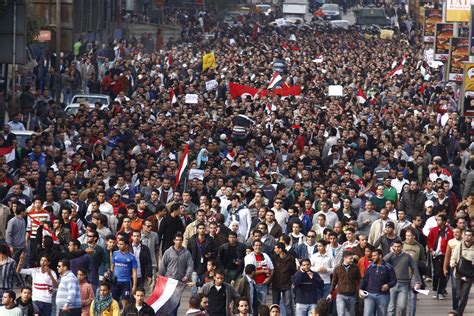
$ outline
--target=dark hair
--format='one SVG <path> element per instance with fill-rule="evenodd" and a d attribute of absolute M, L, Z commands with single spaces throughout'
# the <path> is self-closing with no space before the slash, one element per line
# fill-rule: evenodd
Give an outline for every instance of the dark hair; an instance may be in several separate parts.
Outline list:
<path fill-rule="evenodd" d="M 223 270 L 221 269 L 217 269 L 216 271 L 215 269 L 214 275 L 220 275 L 225 276 L 225 274 Z"/>
<path fill-rule="evenodd" d="M 20 294 L 23 290 L 27 290 L 32 291 L 32 287 L 25 285 L 26 286 L 22 286 L 20 292 Z"/>
<path fill-rule="evenodd" d="M 190 308 L 199 309 L 200 307 L 201 299 L 197 296 L 191 296 L 188 303 Z"/>
<path fill-rule="evenodd" d="M 284 243 L 280 242 L 279 242 L 277 243 L 276 243 L 275 247 L 279 248 L 281 250 L 285 253 L 287 252 L 286 249 L 286 247 Z"/>
<path fill-rule="evenodd" d="M 79 240 L 78 239 L 74 239 L 70 241 L 71 243 L 72 241 L 73 245 L 77 246 L 79 249 L 81 246 L 81 244 Z"/>
<path fill-rule="evenodd" d="M 378 253 L 378 255 L 383 256 L 383 251 L 380 249 L 377 248 L 371 251 L 374 252 Z"/>
<path fill-rule="evenodd" d="M 70 261 L 67 259 L 62 259 L 58 261 L 58 265 L 60 263 L 64 266 L 66 266 L 69 270 L 70 268 Z"/>
<path fill-rule="evenodd" d="M 183 238 L 183 234 L 180 232 L 176 232 L 178 233 L 174 234 L 173 239 L 174 240 L 177 238 L 185 239 Z"/>
<path fill-rule="evenodd" d="M 232 236 L 237 237 L 237 233 L 233 231 L 230 231 L 228 234 L 228 236 Z"/>
<path fill-rule="evenodd" d="M 6 290 L 4 293 L 8 294 L 10 298 L 14 301 L 16 298 L 16 293 L 12 290 Z"/>
<path fill-rule="evenodd" d="M 256 269 L 255 265 L 251 264 L 249 264 L 245 266 L 245 273 L 246 275 L 250 275 L 252 273 L 256 271 Z"/>
<path fill-rule="evenodd" d="M 107 287 L 108 290 L 110 290 L 110 284 L 106 282 L 102 282 L 99 284 L 99 288 L 103 286 Z"/>
<path fill-rule="evenodd" d="M 137 287 L 136 290 L 137 293 L 139 291 L 144 293 L 145 295 L 145 289 L 142 287 Z"/>

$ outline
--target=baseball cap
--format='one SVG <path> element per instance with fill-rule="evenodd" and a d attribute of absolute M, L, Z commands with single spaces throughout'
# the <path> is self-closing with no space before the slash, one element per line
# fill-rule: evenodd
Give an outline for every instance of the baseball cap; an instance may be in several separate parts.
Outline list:
<path fill-rule="evenodd" d="M 395 227 L 394 223 L 392 222 L 387 222 L 385 226 L 386 227 L 390 227 L 394 229 Z"/>
<path fill-rule="evenodd" d="M 432 207 L 434 206 L 434 202 L 430 200 L 426 200 L 428 201 L 425 201 L 424 206 L 427 207 Z"/>

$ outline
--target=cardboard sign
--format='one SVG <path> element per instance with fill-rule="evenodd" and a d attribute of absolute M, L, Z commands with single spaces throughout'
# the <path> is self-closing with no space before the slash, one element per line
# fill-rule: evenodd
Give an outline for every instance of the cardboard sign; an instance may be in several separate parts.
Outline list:
<path fill-rule="evenodd" d="M 196 179 L 203 180 L 204 178 L 204 170 L 196 169 L 191 169 L 190 168 L 189 175 L 188 179 L 191 180 Z"/>
<path fill-rule="evenodd" d="M 343 87 L 340 85 L 330 85 L 328 88 L 328 96 L 334 96 L 338 97 L 343 96 Z"/>
<path fill-rule="evenodd" d="M 382 29 L 380 32 L 380 38 L 383 39 L 391 39 L 393 37 L 394 33 L 394 32 L 395 31 L 391 30 Z"/>
<path fill-rule="evenodd" d="M 185 103 L 190 104 L 197 104 L 198 102 L 198 95 L 196 94 L 186 94 L 185 99 Z"/>
<path fill-rule="evenodd" d="M 209 91 L 216 89 L 218 86 L 218 82 L 215 80 L 210 80 L 206 82 L 206 90 Z"/>

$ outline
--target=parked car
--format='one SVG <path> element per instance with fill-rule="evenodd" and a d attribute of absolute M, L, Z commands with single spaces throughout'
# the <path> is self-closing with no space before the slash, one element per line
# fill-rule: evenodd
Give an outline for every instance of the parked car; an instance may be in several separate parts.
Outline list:
<path fill-rule="evenodd" d="M 386 16 L 385 10 L 383 8 L 371 7 L 364 7 L 354 11 L 356 18 L 356 24 L 362 26 L 369 26 L 374 25 L 383 26 L 387 26 L 391 25 L 390 18 Z"/>
<path fill-rule="evenodd" d="M 81 104 L 88 104 L 90 111 L 94 109 L 97 102 L 99 102 L 103 107 L 107 107 L 111 104 L 111 100 L 109 95 L 101 94 L 82 94 L 78 95 L 74 95 L 70 103 L 65 109 L 66 115 L 75 115 L 78 111 Z"/>
<path fill-rule="evenodd" d="M 321 9 L 324 14 L 324 19 L 327 20 L 340 20 L 341 18 L 341 10 L 339 5 L 337 4 L 327 3 L 329 4 L 323 4 L 321 7 Z"/>
<path fill-rule="evenodd" d="M 14 130 L 16 131 L 11 131 L 16 137 L 17 142 L 17 146 L 20 148 L 24 148 L 25 147 L 25 143 L 27 139 L 31 138 L 33 134 L 38 134 L 33 131 L 29 130 L 24 130 L 20 131 L 18 130 Z"/>

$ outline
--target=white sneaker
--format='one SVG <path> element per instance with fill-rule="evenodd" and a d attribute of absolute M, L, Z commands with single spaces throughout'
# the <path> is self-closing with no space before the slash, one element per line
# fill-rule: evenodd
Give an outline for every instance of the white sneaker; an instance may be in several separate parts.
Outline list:
<path fill-rule="evenodd" d="M 444 300 L 445 298 L 446 297 L 442 294 L 438 294 L 437 297 L 438 300 Z"/>

